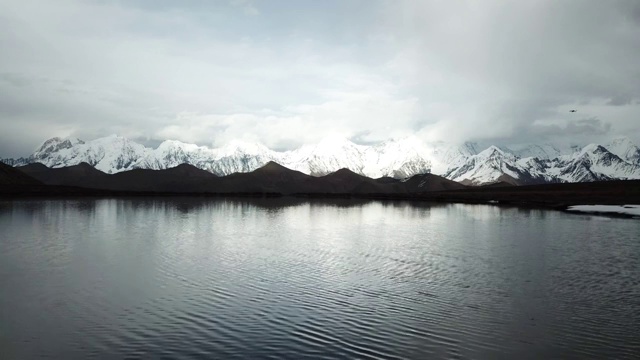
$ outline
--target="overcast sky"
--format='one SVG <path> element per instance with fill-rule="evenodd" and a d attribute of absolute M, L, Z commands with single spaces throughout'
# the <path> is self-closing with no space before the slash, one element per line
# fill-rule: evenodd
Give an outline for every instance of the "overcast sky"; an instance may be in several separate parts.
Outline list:
<path fill-rule="evenodd" d="M 602 142 L 623 134 L 640 143 L 640 0 L 425 1 L 319 0 L 262 1 L 76 0 L 0 0 L 0 156 L 29 155 L 42 141 L 53 136 L 74 136 L 87 140 L 113 133 L 147 141 L 174 139 L 217 147 L 235 139 L 261 142 L 270 147 L 280 149 L 293 148 L 337 133 L 364 144 L 413 134 L 427 140 L 495 142 L 501 144 L 533 142 Z"/>

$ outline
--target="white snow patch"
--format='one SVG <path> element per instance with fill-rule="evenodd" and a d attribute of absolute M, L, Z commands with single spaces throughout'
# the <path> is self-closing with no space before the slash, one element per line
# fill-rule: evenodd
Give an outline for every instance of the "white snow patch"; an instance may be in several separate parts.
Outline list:
<path fill-rule="evenodd" d="M 635 216 L 640 216 L 640 205 L 625 205 L 621 206 L 617 205 L 575 205 L 567 208 L 567 211 L 580 212 L 586 213 L 615 214 L 619 214 Z"/>

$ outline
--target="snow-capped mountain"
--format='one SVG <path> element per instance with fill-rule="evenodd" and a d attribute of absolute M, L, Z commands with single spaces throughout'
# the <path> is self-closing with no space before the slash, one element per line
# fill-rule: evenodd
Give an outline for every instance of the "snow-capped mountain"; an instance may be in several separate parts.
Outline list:
<path fill-rule="evenodd" d="M 457 181 L 474 185 L 486 184 L 500 180 L 509 179 L 509 182 L 520 184 L 532 184 L 550 182 L 578 182 L 620 179 L 640 179 L 640 166 L 629 161 L 622 159 L 601 145 L 590 144 L 578 151 L 548 159 L 547 152 L 539 157 L 520 158 L 507 150 L 492 146 L 477 155 L 471 156 L 461 165 L 446 173 L 445 177 Z"/>
<path fill-rule="evenodd" d="M 102 172 L 113 173 L 133 169 L 136 162 L 152 150 L 120 136 L 112 135 L 87 142 L 76 139 L 69 139 L 53 138 L 46 141 L 30 157 L 14 160 L 12 166 L 18 166 L 38 162 L 50 167 L 63 167 L 86 162 Z"/>
<path fill-rule="evenodd" d="M 279 160 L 279 154 L 260 144 L 234 141 L 221 148 L 212 150 L 213 156 L 208 159 L 196 163 L 191 164 L 206 170 L 218 175 L 226 175 L 238 172 L 250 172 L 264 165 L 270 161 L 275 161 Z"/>
<path fill-rule="evenodd" d="M 549 144 L 544 144 L 540 145 L 534 144 L 524 146 L 516 147 L 507 147 L 505 150 L 510 152 L 515 155 L 521 158 L 528 158 L 532 157 L 537 158 L 543 160 L 548 160 L 553 159 L 565 153 L 557 147 L 553 145 Z"/>
<path fill-rule="evenodd" d="M 432 159 L 432 169 L 434 174 L 445 174 L 460 166 L 470 157 L 479 153 L 477 143 L 467 142 L 459 146 L 457 146 L 443 142 L 435 142 L 427 145 L 430 159 Z"/>
<path fill-rule="evenodd" d="M 372 145 L 358 145 L 343 137 L 330 137 L 314 145 L 306 145 L 298 149 L 284 152 L 274 151 L 260 144 L 235 141 L 220 148 L 212 148 L 170 140 L 164 141 L 155 149 L 146 147 L 123 137 L 114 135 L 85 142 L 78 139 L 53 138 L 46 141 L 29 157 L 16 159 L 2 159 L 8 165 L 17 166 L 38 162 L 50 167 L 65 167 L 85 162 L 106 173 L 114 173 L 138 168 L 153 169 L 165 169 L 186 163 L 220 176 L 238 172 L 250 172 L 272 161 L 291 169 L 315 176 L 325 175 L 346 167 L 359 174 L 374 178 L 384 177 L 407 178 L 417 174 L 433 173 L 463 183 L 477 185 L 503 181 L 519 184 L 528 184 L 548 182 L 572 182 L 617 179 L 640 179 L 640 149 L 627 138 L 619 138 L 606 145 L 593 144 L 578 148 L 563 148 L 548 144 L 513 147 L 503 147 L 491 146 L 481 152 L 476 143 L 465 143 L 461 145 L 448 144 L 443 142 L 425 143 L 414 137 L 395 139 Z"/>
<path fill-rule="evenodd" d="M 81 140 L 74 138 L 62 139 L 58 137 L 55 137 L 46 141 L 36 150 L 32 156 L 36 159 L 43 159 L 47 157 L 51 153 L 57 152 L 64 149 L 68 149 L 76 145 L 85 143 Z"/>
<path fill-rule="evenodd" d="M 199 162 L 200 159 L 209 159 L 213 151 L 206 147 L 202 147 L 192 144 L 188 144 L 173 140 L 168 140 L 163 142 L 155 149 L 148 151 L 140 158 L 135 163 L 136 167 L 156 170 L 174 167 L 184 163 L 192 164 Z"/>
<path fill-rule="evenodd" d="M 631 142 L 629 138 L 625 137 L 621 137 L 613 140 L 609 145 L 605 146 L 608 150 L 622 159 L 633 164 L 640 165 L 640 148 Z"/>
<path fill-rule="evenodd" d="M 537 158 L 532 158 L 520 159 L 515 155 L 495 146 L 490 147 L 476 155 L 469 156 L 464 163 L 444 175 L 452 180 L 473 185 L 485 184 L 494 182 L 502 177 L 506 176 L 519 184 L 536 183 L 546 182 L 550 180 L 544 176 L 546 168 Z"/>
<path fill-rule="evenodd" d="M 386 176 L 397 178 L 407 178 L 416 174 L 429 173 L 432 171 L 432 162 L 429 158 L 426 149 L 416 137 L 408 137 L 403 139 L 391 140 L 366 148 L 366 160 L 361 174 L 366 174 L 370 177 L 378 178 Z"/>
<path fill-rule="evenodd" d="M 347 168 L 359 174 L 364 174 L 363 170 L 366 165 L 366 158 L 367 146 L 357 145 L 343 137 L 333 136 L 324 139 L 315 146 L 304 146 L 296 151 L 292 151 L 279 159 L 281 164 L 287 167 L 315 176 L 322 176 L 343 168 Z M 278 163 L 278 158 L 274 160 Z"/>
<path fill-rule="evenodd" d="M 617 179 L 635 179 L 640 178 L 640 166 L 633 164 L 622 159 L 601 145 L 591 144 L 584 147 L 579 153 L 571 155 L 561 156 L 553 160 L 551 168 L 548 173 L 563 181 L 578 182 Z"/>

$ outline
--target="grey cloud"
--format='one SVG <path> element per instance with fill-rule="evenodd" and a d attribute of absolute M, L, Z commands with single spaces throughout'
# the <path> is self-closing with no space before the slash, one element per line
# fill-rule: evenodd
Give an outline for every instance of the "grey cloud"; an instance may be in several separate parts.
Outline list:
<path fill-rule="evenodd" d="M 480 3 L 466 2 L 462 6 L 457 2 L 447 2 L 447 6 L 434 2 L 405 3 L 404 24 L 407 35 L 419 48 L 414 66 L 423 65 L 417 75 L 424 85 L 445 69 L 450 76 L 448 82 L 442 82 L 433 92 L 427 92 L 425 97 L 437 97 L 439 92 L 451 92 L 446 98 L 458 102 L 462 108 L 467 102 L 478 102 L 476 108 L 482 110 L 481 118 L 494 118 L 501 126 L 511 126 L 515 131 L 537 119 L 548 117 L 581 103 L 609 100 L 614 93 L 637 93 L 640 88 L 640 73 L 637 62 L 640 57 L 640 28 L 635 24 L 624 24 L 622 20 L 631 9 L 638 10 L 638 3 L 627 1 L 600 2 L 578 1 L 564 1 L 509 2 L 489 1 Z M 463 125 L 473 129 L 476 120 L 471 119 Z M 466 83 L 467 94 L 460 92 L 464 87 L 457 82 Z M 462 99 L 456 99 L 455 94 L 464 95 Z M 625 122 L 636 121 L 630 117 Z"/>
<path fill-rule="evenodd" d="M 515 132 L 516 135 L 508 137 L 490 139 L 490 141 L 483 141 L 483 144 L 487 145 L 491 143 L 502 145 L 511 145 L 536 143 L 538 144 L 549 143 L 561 145 L 584 145 L 588 143 L 599 142 L 606 143 L 618 134 L 613 133 L 612 128 L 612 124 L 597 118 L 592 117 L 569 121 L 558 121 L 558 123 L 548 123 L 540 124 L 536 123 L 519 125 Z"/>
<path fill-rule="evenodd" d="M 619 95 L 611 98 L 607 103 L 607 105 L 614 106 L 622 106 L 631 104 L 633 100 L 633 97 L 629 95 Z"/>
<path fill-rule="evenodd" d="M 563 137 L 567 136 L 572 137 L 578 135 L 584 136 L 585 135 L 602 135 L 610 133 L 611 129 L 611 124 L 596 118 L 589 118 L 587 119 L 583 119 L 571 122 L 563 126 L 555 125 L 535 125 L 530 128 L 535 136 L 536 135 L 545 137 L 549 136 L 558 137 Z"/>
<path fill-rule="evenodd" d="M 15 87 L 24 87 L 29 86 L 32 84 L 32 80 L 25 76 L 17 73 L 1 73 L 0 76 L 0 81 L 6 82 L 7 83 Z"/>
<path fill-rule="evenodd" d="M 538 0 L 505 2 L 500 0 L 472 1 L 277 1 L 176 1 L 161 0 L 101 1 L 60 0 L 60 4 L 41 0 L 11 0 L 0 3 L 0 130 L 0 155 L 27 153 L 47 137 L 72 135 L 87 139 L 115 133 L 156 143 L 167 136 L 204 145 L 219 145 L 234 138 L 256 140 L 281 149 L 295 147 L 336 132 L 364 144 L 413 133 L 430 140 L 483 140 L 501 142 L 546 142 L 562 137 L 578 140 L 608 141 L 607 137 L 624 132 L 639 142 L 640 88 L 640 2 L 629 0 Z M 578 117 L 567 112 L 577 107 Z"/>

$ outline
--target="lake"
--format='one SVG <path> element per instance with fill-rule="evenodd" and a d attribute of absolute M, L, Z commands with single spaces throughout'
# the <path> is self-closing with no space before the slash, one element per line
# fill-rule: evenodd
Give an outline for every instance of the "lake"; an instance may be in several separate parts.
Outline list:
<path fill-rule="evenodd" d="M 640 221 L 539 210 L 476 205 L 362 201 L 306 201 L 291 199 L 257 199 L 235 200 L 184 198 L 105 199 L 0 201 L 0 359 L 147 358 L 414 358 L 492 359 L 505 358 L 619 358 L 640 358 Z"/>

